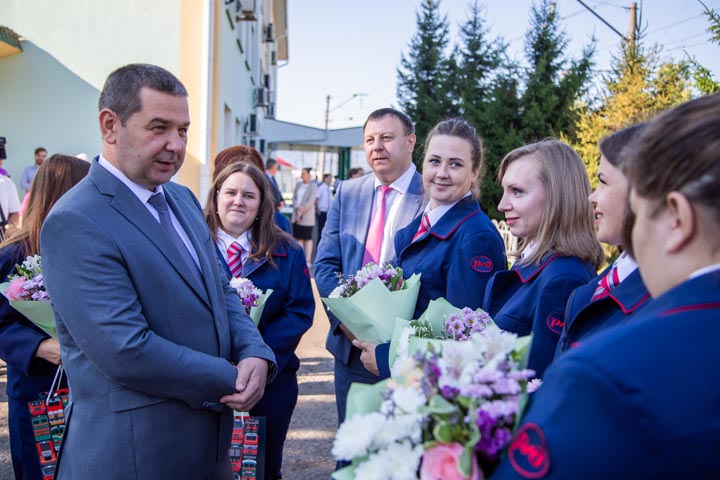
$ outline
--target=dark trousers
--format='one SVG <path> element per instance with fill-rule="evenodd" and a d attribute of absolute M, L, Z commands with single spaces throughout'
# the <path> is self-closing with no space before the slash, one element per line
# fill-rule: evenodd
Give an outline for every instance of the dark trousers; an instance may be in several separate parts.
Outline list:
<path fill-rule="evenodd" d="M 263 397 L 249 413 L 253 416 L 261 416 L 266 417 L 265 471 L 265 480 L 276 480 L 282 478 L 281 470 L 282 464 L 284 444 L 298 396 L 298 387 L 297 376 L 293 375 L 291 380 L 276 389 L 268 386 Z"/>
<path fill-rule="evenodd" d="M 8 397 L 8 423 L 12 464 L 16 480 L 41 480 L 42 476 L 34 434 L 29 410 L 27 401 Z"/>
<path fill-rule="evenodd" d="M 322 234 L 322 232 L 324 227 L 327 219 L 327 212 L 319 212 L 317 217 L 318 235 L 318 243 L 320 239 Z"/>

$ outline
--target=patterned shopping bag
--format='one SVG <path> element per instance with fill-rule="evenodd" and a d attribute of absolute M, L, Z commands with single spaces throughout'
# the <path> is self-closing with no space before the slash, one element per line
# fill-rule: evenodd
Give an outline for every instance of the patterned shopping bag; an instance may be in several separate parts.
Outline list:
<path fill-rule="evenodd" d="M 68 402 L 70 391 L 66 388 L 59 388 L 63 374 L 63 367 L 59 366 L 49 392 L 41 394 L 39 399 L 29 402 L 29 408 L 43 480 L 52 480 L 54 475 L 57 457 L 65 427 L 64 409 Z"/>
<path fill-rule="evenodd" d="M 231 444 L 229 454 L 235 480 L 264 480 L 265 438 L 266 421 L 265 417 L 252 417 L 242 413 L 235 412 Z"/>

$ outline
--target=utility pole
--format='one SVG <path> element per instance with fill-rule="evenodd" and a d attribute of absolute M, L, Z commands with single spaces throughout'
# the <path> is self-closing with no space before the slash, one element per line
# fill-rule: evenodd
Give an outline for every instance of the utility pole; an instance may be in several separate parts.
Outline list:
<path fill-rule="evenodd" d="M 637 20 L 637 3 L 633 2 L 630 7 L 630 21 L 628 37 L 628 42 L 630 47 L 634 46 L 636 38 Z"/>
<path fill-rule="evenodd" d="M 321 147 L 321 151 L 322 155 L 321 158 L 321 162 L 319 171 L 316 170 L 316 175 L 317 179 L 321 181 L 324 174 L 325 163 L 326 155 L 326 146 L 324 143 Z M 327 141 L 328 137 L 329 115 L 330 109 L 330 95 L 326 95 L 326 105 L 324 123 L 325 137 L 325 141 Z"/>

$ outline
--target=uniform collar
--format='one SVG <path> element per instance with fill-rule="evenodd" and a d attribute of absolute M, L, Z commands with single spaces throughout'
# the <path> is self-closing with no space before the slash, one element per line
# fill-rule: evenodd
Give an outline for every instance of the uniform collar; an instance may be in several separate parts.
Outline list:
<path fill-rule="evenodd" d="M 471 196 L 466 196 L 453 205 L 446 211 L 434 222 L 432 216 L 430 216 L 431 227 L 430 234 L 443 240 L 447 239 L 458 229 L 461 224 L 481 211 L 478 203 Z"/>
<path fill-rule="evenodd" d="M 646 287 L 641 278 L 639 270 L 636 268 L 622 280 L 620 284 L 613 289 L 609 295 L 618 305 L 626 315 L 634 311 L 649 299 L 650 295 Z M 623 272 L 620 268 L 619 272 Z"/>
<path fill-rule="evenodd" d="M 560 255 L 553 251 L 550 251 L 544 255 L 539 265 L 532 264 L 528 265 L 521 265 L 518 261 L 513 265 L 512 270 L 516 272 L 522 283 L 526 283 L 531 280 L 551 262 Z"/>

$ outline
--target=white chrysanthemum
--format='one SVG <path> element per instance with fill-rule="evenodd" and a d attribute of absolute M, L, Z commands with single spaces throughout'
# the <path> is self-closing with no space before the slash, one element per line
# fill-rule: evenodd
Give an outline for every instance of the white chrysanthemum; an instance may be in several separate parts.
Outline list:
<path fill-rule="evenodd" d="M 441 374 L 438 383 L 441 388 L 446 387 L 451 387 L 463 391 L 463 386 L 471 384 L 475 373 L 481 360 L 475 347 L 474 343 L 468 342 L 449 341 L 444 344 L 442 355 L 438 360 L 438 365 L 441 370 Z"/>
<path fill-rule="evenodd" d="M 504 357 L 513 350 L 517 336 L 512 333 L 503 331 L 496 325 L 490 323 L 482 334 L 474 335 L 471 342 L 476 345 L 482 345 L 487 359 L 491 359 L 499 355 Z"/>
<path fill-rule="evenodd" d="M 344 421 L 338 429 L 333 446 L 332 451 L 333 456 L 339 460 L 347 460 L 367 454 L 369 449 L 372 447 L 374 438 L 377 431 L 386 421 L 384 416 L 379 413 L 376 412 L 363 415 L 356 415 L 351 418 Z"/>
<path fill-rule="evenodd" d="M 371 455 L 363 462 L 358 465 L 355 471 L 355 478 L 360 479 L 389 480 L 393 477 L 390 476 L 390 466 L 389 459 L 385 453 L 382 451 Z"/>
<path fill-rule="evenodd" d="M 422 417 L 418 415 L 406 415 L 400 414 L 388 418 L 377 430 L 373 443 L 373 448 L 383 449 L 400 441 L 410 439 L 416 443 L 420 442 L 422 433 L 421 427 L 422 423 Z"/>
<path fill-rule="evenodd" d="M 355 478 L 379 480 L 416 480 L 419 463 L 423 452 L 421 444 L 414 446 L 408 442 L 403 442 L 390 445 L 384 450 L 372 455 L 364 462 L 359 465 L 355 471 Z"/>
<path fill-rule="evenodd" d="M 341 298 L 346 290 L 347 286 L 346 284 L 343 284 L 339 285 L 330 293 L 329 298 Z"/>
<path fill-rule="evenodd" d="M 409 386 L 400 386 L 392 391 L 391 399 L 400 410 L 404 413 L 412 414 L 417 412 L 418 409 L 426 403 L 426 397 L 420 389 Z"/>

